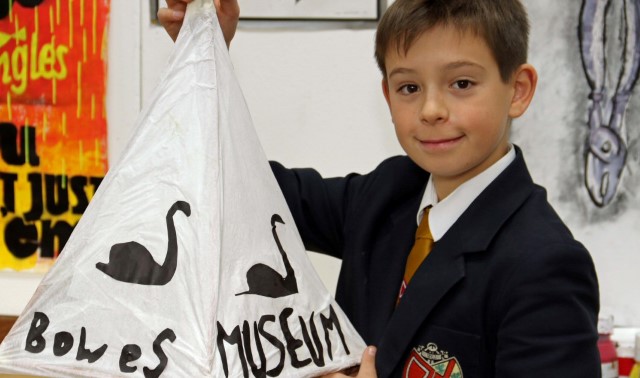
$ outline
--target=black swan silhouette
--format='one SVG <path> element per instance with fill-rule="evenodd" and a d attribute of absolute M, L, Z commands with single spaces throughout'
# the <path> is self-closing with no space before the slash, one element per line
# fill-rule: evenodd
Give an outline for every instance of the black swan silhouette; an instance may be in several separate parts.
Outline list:
<path fill-rule="evenodd" d="M 249 290 L 235 295 L 253 294 L 273 298 L 278 298 L 298 293 L 297 283 L 294 271 L 282 246 L 276 231 L 276 222 L 285 224 L 280 215 L 274 214 L 271 219 L 272 233 L 275 241 L 281 254 L 286 271 L 286 277 L 282 277 L 276 270 L 264 264 L 257 264 L 251 267 L 246 274 Z"/>
<path fill-rule="evenodd" d="M 105 264 L 100 262 L 96 264 L 96 268 L 118 281 L 146 285 L 164 285 L 171 281 L 176 270 L 177 266 L 177 257 L 178 247 L 175 227 L 173 219 L 174 214 L 179 210 L 181 211 L 188 217 L 191 213 L 190 205 L 186 202 L 182 201 L 177 201 L 171 207 L 166 216 L 166 220 L 168 236 L 168 245 L 167 252 L 164 263 L 161 265 L 155 262 L 151 254 L 146 247 L 134 241 L 112 245 L 109 255 L 109 262 Z"/>

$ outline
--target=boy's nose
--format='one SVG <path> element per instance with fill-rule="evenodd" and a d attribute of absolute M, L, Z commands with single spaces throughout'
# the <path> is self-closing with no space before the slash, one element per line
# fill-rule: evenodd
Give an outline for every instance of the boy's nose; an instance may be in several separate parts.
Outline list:
<path fill-rule="evenodd" d="M 429 93 L 425 98 L 421 111 L 421 117 L 423 122 L 429 124 L 433 125 L 444 122 L 448 119 L 449 114 L 448 109 L 444 100 L 441 94 L 437 93 Z"/>

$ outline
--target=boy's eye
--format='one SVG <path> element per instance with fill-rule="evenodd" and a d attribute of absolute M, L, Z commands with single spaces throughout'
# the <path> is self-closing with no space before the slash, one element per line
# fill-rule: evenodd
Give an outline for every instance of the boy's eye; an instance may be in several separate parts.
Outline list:
<path fill-rule="evenodd" d="M 471 81 L 467 80 L 458 80 L 454 82 L 453 87 L 457 89 L 468 89 L 472 85 Z"/>
<path fill-rule="evenodd" d="M 407 84 L 400 87 L 399 90 L 402 94 L 410 94 L 415 93 L 419 91 L 419 87 L 417 85 L 413 84 Z"/>

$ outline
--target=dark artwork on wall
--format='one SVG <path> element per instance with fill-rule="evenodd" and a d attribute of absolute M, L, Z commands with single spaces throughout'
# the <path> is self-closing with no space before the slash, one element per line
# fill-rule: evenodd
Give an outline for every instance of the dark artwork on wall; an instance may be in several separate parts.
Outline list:
<path fill-rule="evenodd" d="M 629 143 L 625 135 L 624 128 L 625 113 L 640 71 L 640 0 L 625 0 L 617 21 L 609 24 L 612 0 L 583 0 L 579 29 L 580 48 L 584 71 L 591 90 L 589 97 L 590 102 L 588 118 L 589 133 L 586 141 L 584 170 L 585 184 L 592 202 L 599 207 L 604 207 L 611 203 L 616 196 L 627 158 L 627 147 Z M 620 28 L 618 39 L 608 39 L 607 28 Z"/>

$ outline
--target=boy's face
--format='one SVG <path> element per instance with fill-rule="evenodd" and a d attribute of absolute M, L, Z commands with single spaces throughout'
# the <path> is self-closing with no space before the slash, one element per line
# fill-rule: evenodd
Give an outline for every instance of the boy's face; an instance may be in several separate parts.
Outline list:
<path fill-rule="evenodd" d="M 482 38 L 472 33 L 461 32 L 451 27 L 437 26 L 424 32 L 413 44 L 406 54 L 390 45 L 386 57 L 387 76 L 383 82 L 383 90 L 389 106 L 399 142 L 410 158 L 422 168 L 432 174 L 438 195 L 442 199 L 461 184 L 480 173 L 505 155 L 508 150 L 509 125 L 510 119 L 521 115 L 528 105 L 535 88 L 535 70 L 529 65 L 522 65 L 507 84 L 502 81 L 498 66 L 490 50 Z M 530 93 L 526 93 L 527 87 L 522 85 L 522 79 L 529 80 Z"/>

